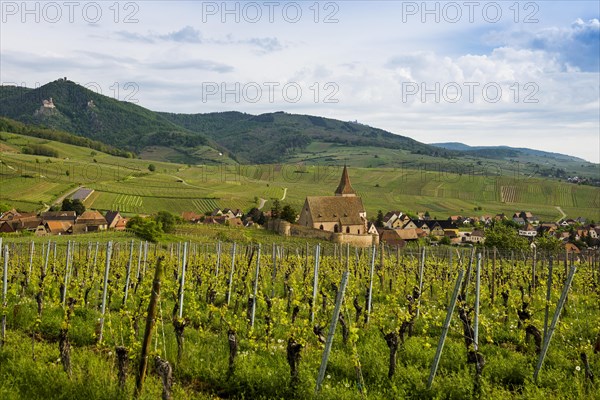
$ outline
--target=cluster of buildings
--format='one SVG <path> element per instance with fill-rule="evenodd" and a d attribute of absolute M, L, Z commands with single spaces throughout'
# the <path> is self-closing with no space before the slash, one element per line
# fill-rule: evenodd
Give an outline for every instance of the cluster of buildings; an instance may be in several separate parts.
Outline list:
<path fill-rule="evenodd" d="M 432 239 L 439 240 L 446 238 L 447 242 L 453 244 L 466 243 L 483 243 L 485 239 L 484 231 L 479 229 L 468 232 L 462 231 L 458 228 L 465 223 L 460 218 L 452 217 L 447 220 L 432 220 L 420 213 L 418 217 L 414 219 L 400 211 L 390 211 L 383 216 L 382 226 L 378 226 L 373 222 L 369 222 L 369 230 L 374 231 L 378 234 L 381 241 L 393 246 L 404 246 L 409 242 L 428 237 Z"/>
<path fill-rule="evenodd" d="M 118 211 L 109 211 L 104 215 L 95 210 L 87 210 L 78 216 L 75 211 L 50 211 L 39 213 L 23 213 L 13 209 L 0 215 L 0 233 L 26 232 L 30 232 L 37 236 L 74 234 L 91 232 L 104 231 L 110 229 L 120 231 L 125 230 L 127 221 Z"/>
<path fill-rule="evenodd" d="M 183 220 L 190 223 L 201 223 L 211 225 L 217 224 L 238 227 L 251 225 L 253 222 L 248 218 L 243 218 L 244 216 L 243 212 L 239 209 L 224 208 L 224 209 L 217 208 L 210 213 L 210 215 L 199 214 L 195 212 L 182 212 L 182 218 Z"/>

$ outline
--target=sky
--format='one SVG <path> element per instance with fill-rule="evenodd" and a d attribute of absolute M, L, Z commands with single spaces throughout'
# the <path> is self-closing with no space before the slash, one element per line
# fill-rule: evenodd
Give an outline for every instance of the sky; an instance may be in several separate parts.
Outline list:
<path fill-rule="evenodd" d="M 134 102 L 151 110 L 181 113 L 202 113 L 233 110 L 256 114 L 278 111 L 315 115 L 363 123 L 425 142 L 461 142 L 471 145 L 504 145 L 531 148 L 574 155 L 596 163 L 600 162 L 600 1 L 263 1 L 252 2 L 194 1 L 67 1 L 45 2 L 0 1 L 0 83 L 36 87 L 63 77 L 118 100 Z"/>

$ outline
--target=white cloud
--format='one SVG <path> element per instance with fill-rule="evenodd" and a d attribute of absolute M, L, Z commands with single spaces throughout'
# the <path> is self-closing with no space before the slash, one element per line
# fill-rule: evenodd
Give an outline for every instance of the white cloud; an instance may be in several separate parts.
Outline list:
<path fill-rule="evenodd" d="M 303 19 L 297 23 L 289 23 L 282 19 L 282 8 L 277 9 L 273 24 L 264 18 L 260 23 L 221 21 L 221 14 L 203 21 L 202 4 L 191 2 L 144 2 L 135 16 L 140 22 L 131 24 L 113 23 L 108 8 L 101 23 L 21 23 L 17 17 L 2 25 L 0 72 L 1 82 L 22 82 L 31 87 L 65 76 L 79 82 L 96 82 L 109 94 L 114 83 L 136 82 L 139 87 L 138 104 L 155 110 L 193 113 L 230 110 L 258 113 L 281 110 L 359 121 L 429 142 L 450 140 L 482 145 L 522 145 L 569 153 L 600 162 L 598 44 L 599 27 L 597 6 L 590 2 L 540 2 L 539 24 L 513 23 L 508 9 L 504 20 L 497 24 L 489 24 L 479 18 L 475 23 L 422 23 L 419 15 L 402 24 L 401 2 L 368 3 L 364 2 L 338 3 L 337 23 L 325 24 L 322 20 L 329 10 L 321 9 L 317 24 L 313 10 L 303 3 Z M 234 101 L 234 97 L 202 99 L 202 89 L 206 82 L 241 86 L 256 83 L 263 87 L 264 95 L 260 102 Z M 455 104 L 428 94 L 423 102 L 420 93 L 406 99 L 403 85 L 414 82 L 428 89 L 455 83 L 463 90 L 463 96 Z M 295 103 L 286 101 L 280 89 L 289 82 L 299 83 L 303 96 Z M 503 97 L 493 104 L 482 96 L 481 88 L 487 84 L 500 84 Z M 466 84 L 478 83 L 473 101 L 468 101 Z M 276 82 L 274 101 L 270 102 L 265 82 Z M 527 95 L 539 102 L 524 103 Z"/>

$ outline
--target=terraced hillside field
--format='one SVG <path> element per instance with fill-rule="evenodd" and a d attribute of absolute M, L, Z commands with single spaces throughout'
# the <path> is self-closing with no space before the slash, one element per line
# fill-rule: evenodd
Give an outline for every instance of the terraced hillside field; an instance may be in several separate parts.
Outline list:
<path fill-rule="evenodd" d="M 179 213 L 186 211 L 205 212 L 218 207 L 240 208 L 245 211 L 260 204 L 260 199 L 266 199 L 265 210 L 270 208 L 272 200 L 286 198 L 282 201 L 299 209 L 308 195 L 332 195 L 339 182 L 342 165 L 312 165 L 305 163 L 278 165 L 223 165 L 219 166 L 185 165 L 138 159 L 125 159 L 66 144 L 12 134 L 3 133 L 1 143 L 15 150 L 30 143 L 45 144 L 58 152 L 58 157 L 47 157 L 0 151 L 0 177 L 2 184 L 0 201 L 28 210 L 40 209 L 79 185 L 96 190 L 86 201 L 86 206 L 102 210 L 117 209 L 126 213 L 151 213 L 163 210 Z M 429 210 L 433 217 L 444 219 L 454 214 L 477 215 L 501 213 L 511 214 L 516 211 L 529 210 L 542 219 L 555 220 L 560 217 L 557 206 L 562 208 L 569 217 L 581 216 L 600 221 L 600 188 L 514 174 L 496 175 L 481 175 L 474 173 L 456 173 L 439 170 L 401 168 L 350 168 L 350 178 L 353 186 L 362 197 L 369 216 L 375 215 L 377 211 L 397 209 L 412 213 Z M 154 173 L 149 170 L 149 163 L 155 164 Z"/>

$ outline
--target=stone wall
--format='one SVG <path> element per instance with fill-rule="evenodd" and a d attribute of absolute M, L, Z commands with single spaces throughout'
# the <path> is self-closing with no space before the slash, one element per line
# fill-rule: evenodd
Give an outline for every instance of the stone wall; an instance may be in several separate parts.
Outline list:
<path fill-rule="evenodd" d="M 294 224 L 289 223 L 289 222 L 277 219 L 278 220 L 269 220 L 266 225 L 267 229 L 275 231 L 284 236 L 290 236 L 310 238 L 330 241 L 336 243 L 345 244 L 349 243 L 353 246 L 360 247 L 369 247 L 374 244 L 378 246 L 379 240 L 378 235 L 364 234 L 357 234 L 335 233 Z"/>

